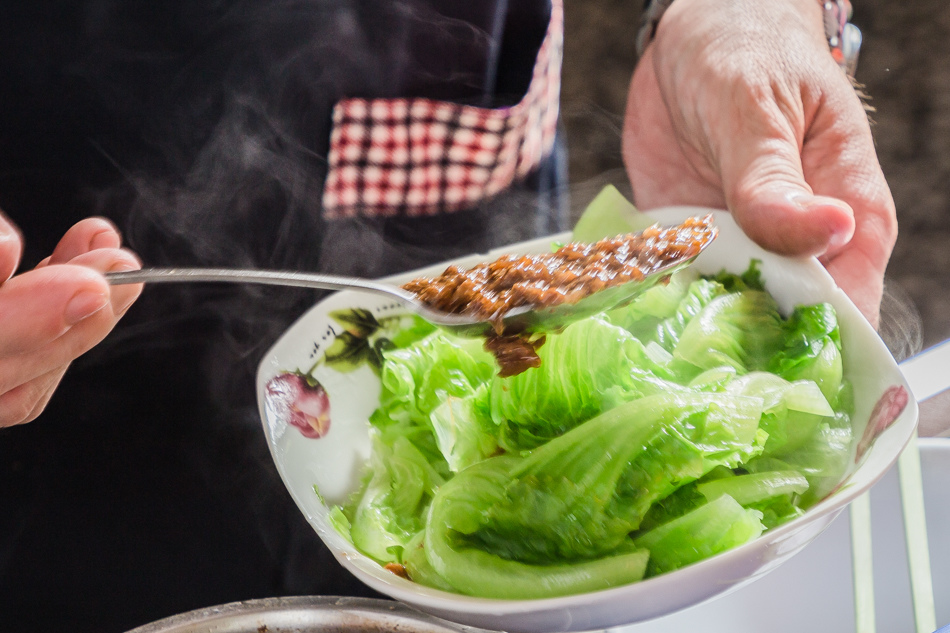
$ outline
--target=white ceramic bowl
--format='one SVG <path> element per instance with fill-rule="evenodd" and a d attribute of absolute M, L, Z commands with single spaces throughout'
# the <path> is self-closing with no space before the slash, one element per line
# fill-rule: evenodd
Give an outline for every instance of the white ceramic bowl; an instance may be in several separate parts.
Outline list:
<path fill-rule="evenodd" d="M 321 366 L 315 375 L 329 396 L 329 431 L 319 439 L 304 436 L 268 403 L 265 386 L 274 377 L 289 371 L 308 371 L 340 333 L 340 326 L 327 315 L 343 308 L 364 308 L 378 317 L 398 314 L 401 308 L 388 300 L 362 293 L 342 292 L 331 295 L 300 318 L 266 354 L 258 371 L 257 388 L 264 429 L 278 470 L 298 506 L 341 564 L 372 588 L 419 609 L 454 622 L 487 629 L 541 633 L 590 630 L 640 622 L 684 609 L 745 585 L 779 566 L 818 536 L 850 501 L 873 485 L 895 461 L 915 428 L 918 408 L 897 365 L 876 333 L 816 260 L 786 258 L 767 253 L 749 240 L 726 213 L 694 207 L 676 207 L 650 213 L 660 223 L 673 224 L 691 216 L 714 212 L 721 234 L 693 265 L 702 272 L 745 271 L 753 257 L 760 260 L 764 282 L 785 312 L 797 304 L 828 301 L 837 309 L 845 354 L 845 376 L 853 383 L 855 395 L 854 436 L 874 438 L 845 485 L 800 518 L 763 534 L 755 541 L 671 573 L 626 586 L 591 593 L 539 600 L 503 600 L 466 597 L 421 586 L 395 576 L 362 554 L 329 525 L 327 504 L 339 503 L 358 486 L 360 470 L 369 453 L 368 418 L 378 404 L 379 380 L 368 365 L 342 374 Z M 463 267 L 490 260 L 505 252 L 537 253 L 549 251 L 552 241 L 569 241 L 569 235 L 558 235 L 459 260 Z M 395 284 L 423 274 L 439 274 L 446 266 L 442 264 L 392 278 Z"/>

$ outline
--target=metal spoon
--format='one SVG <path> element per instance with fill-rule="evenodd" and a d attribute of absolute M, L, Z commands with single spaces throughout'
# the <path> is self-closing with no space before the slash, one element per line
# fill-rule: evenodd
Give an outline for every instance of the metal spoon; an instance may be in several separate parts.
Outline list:
<path fill-rule="evenodd" d="M 461 336 L 477 337 L 496 330 L 494 322 L 469 316 L 436 310 L 420 301 L 411 293 L 397 286 L 359 278 L 302 272 L 237 269 L 155 268 L 107 273 L 106 278 L 112 285 L 142 283 L 187 282 L 221 282 L 265 284 L 335 290 L 360 290 L 383 295 L 399 300 L 412 312 L 431 323 Z M 573 304 L 560 304 L 548 307 L 520 306 L 505 313 L 502 319 L 503 330 L 507 333 L 527 333 L 556 331 L 575 321 L 625 303 L 691 262 L 696 255 L 691 257 L 675 260 L 650 272 L 644 279 L 611 287 L 589 295 Z"/>
<path fill-rule="evenodd" d="M 216 268 L 146 268 L 146 269 L 105 273 L 105 278 L 113 285 L 144 283 L 192 282 L 217 282 L 248 283 L 332 290 L 361 290 L 394 298 L 406 304 L 408 309 L 433 324 L 451 329 L 473 325 L 475 321 L 469 317 L 435 310 L 420 302 L 410 293 L 397 286 L 354 277 L 286 271 Z"/>

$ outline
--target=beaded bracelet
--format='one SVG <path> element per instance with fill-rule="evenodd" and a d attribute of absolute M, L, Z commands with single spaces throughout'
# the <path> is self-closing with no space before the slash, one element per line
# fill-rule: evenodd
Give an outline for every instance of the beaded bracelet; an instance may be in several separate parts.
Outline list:
<path fill-rule="evenodd" d="M 860 30 L 849 22 L 852 11 L 850 0 L 818 0 L 822 3 L 824 29 L 832 56 L 838 64 L 849 76 L 853 77 L 856 69 L 862 38 Z M 649 43 L 653 40 L 662 15 L 674 0 L 646 0 L 636 40 L 637 53 L 641 56 Z"/>

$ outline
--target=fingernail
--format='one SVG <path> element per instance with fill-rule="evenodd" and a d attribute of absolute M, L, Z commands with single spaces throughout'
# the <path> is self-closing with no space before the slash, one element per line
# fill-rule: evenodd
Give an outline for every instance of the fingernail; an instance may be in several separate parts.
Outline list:
<path fill-rule="evenodd" d="M 19 237 L 15 228 L 0 214 L 0 241 L 6 241 L 16 239 Z"/>
<path fill-rule="evenodd" d="M 845 211 L 852 213 L 851 207 L 846 203 L 839 199 L 827 196 L 813 195 L 798 191 L 794 191 L 786 195 L 787 199 L 803 210 L 811 210 L 818 207 L 834 206 Z"/>
<path fill-rule="evenodd" d="M 834 253 L 851 241 L 854 231 L 842 228 L 840 229 L 835 228 L 829 236 L 828 243 L 825 253 L 826 254 Z"/>
<path fill-rule="evenodd" d="M 114 264 L 109 268 L 108 272 L 117 272 L 135 270 L 139 269 L 140 267 L 138 264 L 126 261 L 120 261 Z"/>
<path fill-rule="evenodd" d="M 811 195 L 800 192 L 794 192 L 788 195 L 788 199 L 804 211 L 817 211 L 823 208 L 826 212 L 825 216 L 829 221 L 827 240 L 825 252 L 835 251 L 849 242 L 853 236 L 854 228 L 854 213 L 852 208 L 845 202 L 839 199 L 827 196 Z M 833 207 L 844 213 L 838 214 L 829 214 L 829 207 Z"/>
<path fill-rule="evenodd" d="M 81 291 L 74 296 L 68 303 L 65 308 L 64 317 L 67 324 L 71 326 L 76 324 L 103 309 L 109 302 L 109 297 L 105 294 L 99 292 L 85 291 Z"/>
<path fill-rule="evenodd" d="M 138 293 L 133 293 L 127 297 L 123 303 L 115 308 L 115 314 L 118 316 L 124 315 L 127 310 L 133 305 L 138 298 Z"/>
<path fill-rule="evenodd" d="M 90 250 L 93 250 L 116 247 L 117 243 L 114 233 L 110 231 L 103 231 L 95 234 L 90 241 Z"/>

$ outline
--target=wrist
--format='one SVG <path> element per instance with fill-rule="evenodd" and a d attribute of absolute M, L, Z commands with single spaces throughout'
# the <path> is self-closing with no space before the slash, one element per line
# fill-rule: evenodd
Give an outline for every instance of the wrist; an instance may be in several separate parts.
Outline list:
<path fill-rule="evenodd" d="M 782 7 L 786 10 L 793 10 L 813 26 L 809 30 L 820 36 L 835 61 L 844 72 L 853 77 L 857 62 L 861 41 L 861 34 L 859 29 L 849 22 L 851 14 L 851 5 L 849 0 L 789 0 L 790 7 Z M 662 18 L 673 3 L 673 0 L 646 0 L 636 40 L 637 53 L 641 57 L 647 46 L 653 41 Z M 692 0 L 677 0 L 676 8 L 681 10 Z M 711 10 L 719 11 L 728 9 L 718 6 Z M 759 4 L 751 13 L 763 7 Z M 772 5 L 774 11 L 778 5 Z"/>

